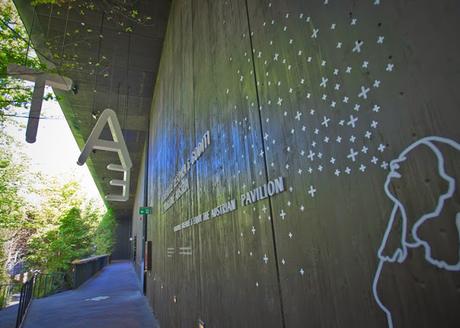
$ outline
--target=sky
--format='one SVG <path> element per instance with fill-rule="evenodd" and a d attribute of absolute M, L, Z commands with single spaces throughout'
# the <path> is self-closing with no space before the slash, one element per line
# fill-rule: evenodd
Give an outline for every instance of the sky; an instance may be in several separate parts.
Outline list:
<path fill-rule="evenodd" d="M 25 127 L 27 123 L 27 118 L 13 118 L 18 124 L 6 124 L 6 132 L 16 140 L 22 143 L 21 151 L 27 155 L 30 159 L 31 169 L 36 172 L 41 172 L 49 176 L 57 178 L 59 181 L 66 182 L 70 180 L 75 180 L 80 183 L 82 191 L 87 197 L 95 200 L 100 207 L 103 207 L 103 202 L 86 164 L 80 166 L 76 164 L 80 151 L 77 144 L 65 119 L 59 104 L 57 101 L 52 100 L 48 101 L 43 101 L 41 116 L 47 119 L 40 119 L 36 143 L 30 144 L 25 142 Z M 28 110 L 16 110 L 17 115 L 28 116 Z M 50 87 L 48 91 L 52 91 Z"/>

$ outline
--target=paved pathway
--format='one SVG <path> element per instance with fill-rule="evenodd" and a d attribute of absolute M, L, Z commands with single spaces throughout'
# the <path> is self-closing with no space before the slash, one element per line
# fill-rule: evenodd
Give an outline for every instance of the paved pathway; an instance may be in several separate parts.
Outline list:
<path fill-rule="evenodd" d="M 18 309 L 18 305 L 16 304 L 0 310 L 0 327 L 3 328 L 14 328 L 16 324 L 17 313 Z"/>
<path fill-rule="evenodd" d="M 34 300 L 29 310 L 25 323 L 24 328 L 78 328 L 103 328 L 107 327 L 116 328 L 159 327 L 145 298 L 140 291 L 134 270 L 130 262 L 116 262 L 106 267 L 97 275 L 77 289 L 60 293 L 43 299 Z"/>

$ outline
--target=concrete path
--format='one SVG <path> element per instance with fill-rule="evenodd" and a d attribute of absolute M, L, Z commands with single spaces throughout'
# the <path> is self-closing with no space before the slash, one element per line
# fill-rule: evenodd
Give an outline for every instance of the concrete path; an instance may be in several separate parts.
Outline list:
<path fill-rule="evenodd" d="M 140 291 L 137 278 L 130 262 L 117 262 L 106 267 L 97 275 L 75 290 L 68 291 L 33 301 L 23 327 L 28 328 L 74 328 L 94 328 L 116 328 L 159 327 L 145 298 Z"/>
<path fill-rule="evenodd" d="M 18 309 L 18 305 L 16 304 L 0 310 L 0 327 L 3 328 L 13 328 L 16 326 L 16 322 Z"/>

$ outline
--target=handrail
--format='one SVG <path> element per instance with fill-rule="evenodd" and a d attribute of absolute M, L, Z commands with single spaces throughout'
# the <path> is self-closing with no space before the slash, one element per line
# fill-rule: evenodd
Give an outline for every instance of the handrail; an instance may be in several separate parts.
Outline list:
<path fill-rule="evenodd" d="M 72 261 L 72 269 L 73 275 L 72 288 L 77 288 L 89 279 L 100 270 L 109 263 L 110 259 L 110 254 L 104 254 L 106 255 L 94 256 L 86 259 L 76 260 Z"/>
<path fill-rule="evenodd" d="M 16 328 L 22 327 L 21 326 L 21 325 L 29 307 L 32 298 L 34 282 L 36 277 L 35 273 L 31 278 L 22 285 L 19 304 L 16 323 Z"/>
<path fill-rule="evenodd" d="M 0 311 L 4 308 L 8 307 L 12 302 L 12 299 L 15 293 L 20 291 L 21 284 L 18 282 L 11 281 L 13 282 L 8 283 L 0 284 Z"/>
<path fill-rule="evenodd" d="M 89 257 L 89 258 L 75 260 L 70 263 L 75 264 L 82 264 L 86 263 L 99 259 L 99 258 L 108 257 L 111 255 L 109 254 L 104 254 L 102 255 Z"/>

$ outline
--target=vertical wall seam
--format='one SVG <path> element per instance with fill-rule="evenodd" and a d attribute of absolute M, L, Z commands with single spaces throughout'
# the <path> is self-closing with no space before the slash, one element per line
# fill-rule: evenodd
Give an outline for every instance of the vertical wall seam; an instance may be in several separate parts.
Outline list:
<path fill-rule="evenodd" d="M 266 156 L 265 151 L 265 141 L 263 137 L 263 126 L 261 114 L 261 105 L 258 87 L 257 82 L 257 75 L 255 63 L 254 50 L 249 12 L 248 0 L 245 0 L 246 12 L 248 28 L 248 32 L 250 43 L 250 49 L 252 61 L 255 91 L 256 91 L 257 105 L 257 109 L 259 121 L 260 129 L 260 136 L 262 145 L 263 153 L 263 159 L 265 174 L 267 184 L 269 179 L 268 170 L 268 165 Z M 273 210 L 272 206 L 271 197 L 268 197 L 269 206 L 270 214 L 273 220 L 270 220 L 271 226 L 274 254 L 275 261 L 276 275 L 278 287 L 278 293 L 279 297 L 282 327 L 285 327 L 284 307 L 281 288 L 280 273 L 278 257 L 276 239 L 276 234 L 275 232 Z"/>

